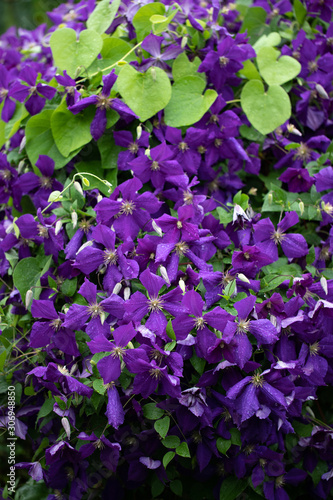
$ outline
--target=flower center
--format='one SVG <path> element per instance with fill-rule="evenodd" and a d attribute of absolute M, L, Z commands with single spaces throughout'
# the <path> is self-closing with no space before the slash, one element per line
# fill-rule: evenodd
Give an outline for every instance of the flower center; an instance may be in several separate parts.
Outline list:
<path fill-rule="evenodd" d="M 250 323 L 250 320 L 246 320 L 242 319 L 237 323 L 237 334 L 241 333 L 245 333 L 248 332 Z"/>
<path fill-rule="evenodd" d="M 178 144 L 178 149 L 182 152 L 184 152 L 189 149 L 189 147 L 186 142 L 183 141 Z"/>
<path fill-rule="evenodd" d="M 158 363 L 159 364 L 161 363 L 165 355 L 158 350 L 156 349 L 152 349 L 149 354 L 149 358 L 152 359 L 156 360 Z"/>
<path fill-rule="evenodd" d="M 227 57 L 223 56 L 222 56 L 220 57 L 219 58 L 219 64 L 221 68 L 226 66 L 229 62 L 229 59 Z"/>
<path fill-rule="evenodd" d="M 322 202 L 322 210 L 329 215 L 332 215 L 333 213 L 333 206 L 328 202 L 326 203 Z"/>
<path fill-rule="evenodd" d="M 65 366 L 57 365 L 58 370 L 61 374 L 66 376 L 70 375 L 69 371 L 68 370 Z"/>
<path fill-rule="evenodd" d="M 298 147 L 294 156 L 294 159 L 305 161 L 309 160 L 311 156 L 311 149 L 305 144 L 301 142 L 299 147 Z"/>
<path fill-rule="evenodd" d="M 60 318 L 56 318 L 58 319 L 54 319 L 51 323 L 51 327 L 56 331 L 58 331 L 62 324 L 62 322 Z"/>
<path fill-rule="evenodd" d="M 125 214 L 126 216 L 131 215 L 132 215 L 135 209 L 135 204 L 131 201 L 124 201 L 121 206 L 119 214 Z"/>
<path fill-rule="evenodd" d="M 91 227 L 89 222 L 85 219 L 83 219 L 79 224 L 79 228 L 80 228 L 85 232 L 83 233 L 88 233 L 88 232 L 90 228 Z"/>
<path fill-rule="evenodd" d="M 96 107 L 98 108 L 107 110 L 111 108 L 112 99 L 106 97 L 102 95 L 98 96 L 97 97 L 97 102 Z"/>
<path fill-rule="evenodd" d="M 39 180 L 40 186 L 43 188 L 48 189 L 52 188 L 52 185 L 53 179 L 48 177 L 42 176 Z"/>
<path fill-rule="evenodd" d="M 188 205 L 193 203 L 193 194 L 189 191 L 187 191 L 183 193 L 183 197 L 184 203 Z"/>
<path fill-rule="evenodd" d="M 200 145 L 197 149 L 200 154 L 202 154 L 206 152 L 206 148 L 204 146 Z"/>
<path fill-rule="evenodd" d="M 318 70 L 318 66 L 317 61 L 313 60 L 314 61 L 309 61 L 308 64 L 308 69 L 310 73 L 312 73 Z"/>
<path fill-rule="evenodd" d="M 4 99 L 7 95 L 8 94 L 8 90 L 3 88 L 0 88 L 0 99 Z"/>
<path fill-rule="evenodd" d="M 109 264 L 114 265 L 112 264 L 116 264 L 118 258 L 117 253 L 116 251 L 108 250 L 107 249 L 104 253 L 104 263 L 108 265 Z"/>
<path fill-rule="evenodd" d="M 309 349 L 311 357 L 312 356 L 318 355 L 319 351 L 320 351 L 320 347 L 319 342 L 315 342 L 314 344 L 310 345 Z"/>
<path fill-rule="evenodd" d="M 285 239 L 286 235 L 280 232 L 279 229 L 276 229 L 278 230 L 271 234 L 270 239 L 272 239 L 276 245 L 280 243 Z"/>
<path fill-rule="evenodd" d="M 184 255 L 189 249 L 188 245 L 184 242 L 180 242 L 175 245 L 175 247 L 176 253 L 180 256 Z"/>
<path fill-rule="evenodd" d="M 214 145 L 217 149 L 218 148 L 222 145 L 222 139 L 218 138 L 217 137 L 214 141 Z"/>
<path fill-rule="evenodd" d="M 207 322 L 205 321 L 203 317 L 196 317 L 195 319 L 195 323 L 194 325 L 196 330 L 202 330 Z"/>
<path fill-rule="evenodd" d="M 46 227 L 40 224 L 37 225 L 38 229 L 38 232 L 39 236 L 44 237 L 42 238 L 47 238 L 49 237 L 48 230 Z"/>
<path fill-rule="evenodd" d="M 275 482 L 276 488 L 280 488 L 284 486 L 285 482 L 284 476 L 282 475 L 280 476 L 278 476 L 275 480 Z"/>
<path fill-rule="evenodd" d="M 1 176 L 4 180 L 9 181 L 11 179 L 12 175 L 11 171 L 7 169 L 5 169 L 1 171 Z"/>
<path fill-rule="evenodd" d="M 128 149 L 132 154 L 136 154 L 137 153 L 139 148 L 138 144 L 134 143 L 130 143 L 128 147 Z"/>
<path fill-rule="evenodd" d="M 183 227 L 182 222 L 181 221 L 177 221 L 177 228 L 180 229 Z"/>
<path fill-rule="evenodd" d="M 149 370 L 149 373 L 151 377 L 157 380 L 159 380 L 163 375 L 162 371 L 158 368 L 154 368 Z"/>
<path fill-rule="evenodd" d="M 122 357 L 125 353 L 125 349 L 119 346 L 116 346 L 111 353 L 111 357 L 114 358 L 118 358 Z"/>
<path fill-rule="evenodd" d="M 163 305 L 164 301 L 161 299 L 157 297 L 153 297 L 148 300 L 149 310 L 153 312 L 160 311 L 163 309 Z"/>
<path fill-rule="evenodd" d="M 93 319 L 94 318 L 101 315 L 104 312 L 102 306 L 96 303 L 88 306 L 88 310 Z"/>
<path fill-rule="evenodd" d="M 152 171 L 156 171 L 160 170 L 160 167 L 157 161 L 153 161 L 151 165 L 151 169 Z"/>
<path fill-rule="evenodd" d="M 262 378 L 261 374 L 258 373 L 251 377 L 251 383 L 256 387 L 262 387 L 264 383 L 264 379 Z"/>
<path fill-rule="evenodd" d="M 97 439 L 99 440 L 96 440 L 93 444 L 95 448 L 101 450 L 105 448 L 105 444 L 103 443 L 101 439 Z"/>

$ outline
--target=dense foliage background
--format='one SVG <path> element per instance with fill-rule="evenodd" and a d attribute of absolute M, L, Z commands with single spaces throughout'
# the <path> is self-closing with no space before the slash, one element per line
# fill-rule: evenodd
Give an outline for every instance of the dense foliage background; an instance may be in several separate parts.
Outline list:
<path fill-rule="evenodd" d="M 333 41 L 332 2 L 243 0 L 236 2 L 130 2 L 90 0 L 60 4 L 48 13 L 49 24 L 26 25 L 9 29 L 0 38 L 0 319 L 0 425 L 3 455 L 10 457 L 7 437 L 16 436 L 15 480 L 7 479 L 10 461 L 2 463 L 2 498 L 53 500 L 162 498 L 279 500 L 331 498 L 333 489 L 333 312 L 333 170 L 332 113 Z"/>

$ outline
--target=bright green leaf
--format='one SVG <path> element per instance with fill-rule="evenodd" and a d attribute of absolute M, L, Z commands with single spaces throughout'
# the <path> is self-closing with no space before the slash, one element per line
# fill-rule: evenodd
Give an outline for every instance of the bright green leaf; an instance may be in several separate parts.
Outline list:
<path fill-rule="evenodd" d="M 166 436 L 168 432 L 170 425 L 170 418 L 167 416 L 163 418 L 155 421 L 154 426 L 155 429 L 158 434 L 164 439 Z"/>
<path fill-rule="evenodd" d="M 143 40 L 152 30 L 153 23 L 150 20 L 153 15 L 165 15 L 165 7 L 162 3 L 156 2 L 142 6 L 138 11 L 133 18 L 132 23 L 135 29 L 136 34 L 138 42 Z"/>
<path fill-rule="evenodd" d="M 294 0 L 293 6 L 296 19 L 300 26 L 302 26 L 306 18 L 307 10 L 306 8 L 300 0 Z"/>
<path fill-rule="evenodd" d="M 26 293 L 32 286 L 36 285 L 39 279 L 41 270 L 40 266 L 38 263 L 38 259 L 31 257 L 27 257 L 18 262 L 14 269 L 13 275 L 14 285 L 20 293 L 23 303 L 25 303 L 25 297 Z"/>
<path fill-rule="evenodd" d="M 269 27 L 266 25 L 266 21 L 267 13 L 262 7 L 250 7 L 245 14 L 243 22 L 240 31 L 242 33 L 246 31 L 246 29 L 252 43 L 253 43 L 264 34 L 270 31 Z"/>
<path fill-rule="evenodd" d="M 301 65 L 297 60 L 289 56 L 283 56 L 278 59 L 279 53 L 277 50 L 272 47 L 262 47 L 258 53 L 257 60 L 260 74 L 269 85 L 281 85 L 291 80 L 297 76 L 301 70 Z"/>
<path fill-rule="evenodd" d="M 201 119 L 204 114 L 208 111 L 217 98 L 217 94 L 215 90 L 209 89 L 203 94 L 202 93 L 206 85 L 200 76 L 187 76 L 181 78 L 173 84 L 171 98 L 165 109 L 165 123 L 170 126 L 177 127 L 192 125 Z"/>
<path fill-rule="evenodd" d="M 167 468 L 167 466 L 174 457 L 175 456 L 175 452 L 169 451 L 163 456 L 163 460 L 162 460 L 164 468 Z"/>
<path fill-rule="evenodd" d="M 118 89 L 127 104 L 139 117 L 142 122 L 153 116 L 167 105 L 171 96 L 171 85 L 168 77 L 162 69 L 155 67 L 149 68 L 147 72 L 143 73 L 138 72 L 131 65 L 127 65 L 122 68 L 118 77 L 117 84 Z"/>
<path fill-rule="evenodd" d="M 53 113 L 51 117 L 51 128 L 53 137 L 55 141 L 56 145 L 60 152 L 64 157 L 68 157 L 71 152 L 81 148 L 86 144 L 90 142 L 92 138 L 90 131 L 90 126 L 95 113 L 95 108 L 87 109 L 76 115 L 67 109 L 67 105 L 65 100 L 64 100 Z"/>
<path fill-rule="evenodd" d="M 265 134 L 272 132 L 290 118 L 291 114 L 291 106 L 288 94 L 284 91 L 282 87 L 275 85 L 270 86 L 266 92 L 262 82 L 258 80 L 250 80 L 244 87 L 241 94 L 241 103 L 243 110 L 250 122 L 260 133 Z"/>
<path fill-rule="evenodd" d="M 100 161 L 95 160 L 91 161 L 81 162 L 75 164 L 75 169 L 76 167 L 77 172 L 86 172 L 91 173 L 100 178 L 104 180 L 104 175 L 103 170 L 101 167 Z M 106 196 L 109 196 L 109 187 L 100 180 L 98 180 L 94 177 L 87 175 L 90 184 L 91 185 L 87 186 L 82 183 L 83 190 L 97 189 Z"/>
<path fill-rule="evenodd" d="M 169 320 L 166 328 L 166 332 L 169 338 L 173 340 L 176 340 L 176 337 L 173 328 L 171 320 Z"/>
<path fill-rule="evenodd" d="M 257 54 L 262 47 L 273 47 L 279 45 L 281 41 L 281 37 L 278 32 L 273 32 L 266 35 L 262 35 L 256 42 L 253 46 L 253 47 Z"/>
<path fill-rule="evenodd" d="M 113 21 L 117 13 L 121 0 L 113 0 L 110 4 L 110 0 L 103 0 L 98 3 L 94 10 L 90 15 L 87 21 L 87 28 L 95 31 L 100 34 L 103 34 L 109 27 Z"/>
<path fill-rule="evenodd" d="M 176 449 L 176 454 L 183 457 L 190 458 L 191 456 L 187 443 L 184 440 Z"/>
<path fill-rule="evenodd" d="M 77 39 L 77 33 L 72 28 L 60 28 L 53 32 L 50 38 L 50 45 L 55 65 L 61 70 L 66 70 L 69 75 L 74 78 L 77 74 L 78 68 L 82 68 L 87 69 L 97 57 L 101 50 L 103 45 L 103 41 L 100 35 L 95 31 L 90 29 L 81 31 L 80 34 L 79 39 Z"/>
<path fill-rule="evenodd" d="M 172 436 L 168 436 L 162 440 L 162 443 L 165 447 L 170 448 L 177 448 L 180 444 L 180 440 L 178 436 L 170 435 Z"/>
<path fill-rule="evenodd" d="M 96 392 L 102 395 L 104 395 L 107 389 L 105 384 L 104 384 L 102 379 L 95 379 L 93 382 L 93 387 Z"/>
<path fill-rule="evenodd" d="M 218 438 L 216 441 L 216 446 L 219 452 L 223 454 L 225 456 L 230 447 L 232 443 L 231 444 L 231 440 L 227 440 L 222 438 Z"/>
<path fill-rule="evenodd" d="M 177 56 L 173 63 L 172 69 L 172 73 L 174 81 L 177 81 L 184 77 L 189 76 L 200 76 L 206 83 L 206 77 L 204 73 L 198 73 L 197 71 L 199 66 L 201 62 L 199 58 L 197 57 L 191 62 L 183 51 L 181 54 Z"/>
<path fill-rule="evenodd" d="M 72 297 L 75 293 L 77 289 L 77 278 L 75 277 L 70 280 L 65 280 L 63 284 L 61 286 L 61 292 L 67 297 Z"/>
<path fill-rule="evenodd" d="M 261 77 L 257 69 L 254 64 L 254 63 L 249 60 L 245 60 L 243 64 L 243 68 L 239 71 L 240 75 L 241 75 L 250 80 L 254 79 L 261 80 Z"/>
<path fill-rule="evenodd" d="M 2 372 L 4 367 L 7 355 L 7 351 L 5 350 L 3 350 L 0 355 L 0 372 Z"/>
<path fill-rule="evenodd" d="M 52 412 L 55 401 L 52 399 L 46 399 L 44 402 L 37 415 L 37 420 L 46 416 Z"/>
<path fill-rule="evenodd" d="M 152 420 L 156 420 L 163 416 L 165 411 L 157 407 L 155 403 L 149 403 L 143 406 L 143 414 L 145 418 Z"/>

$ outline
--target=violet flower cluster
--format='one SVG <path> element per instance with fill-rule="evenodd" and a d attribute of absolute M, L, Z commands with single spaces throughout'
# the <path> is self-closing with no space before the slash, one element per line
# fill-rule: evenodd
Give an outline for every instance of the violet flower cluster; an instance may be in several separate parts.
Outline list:
<path fill-rule="evenodd" d="M 32 31 L 10 29 L 0 37 L 0 240 L 1 388 L 14 384 L 17 395 L 15 433 L 22 446 L 17 457 L 18 492 L 30 486 L 42 499 L 139 498 L 187 499 L 258 498 L 284 500 L 296 498 L 329 499 L 333 489 L 333 424 L 332 417 L 333 355 L 333 181 L 332 114 L 333 41 L 332 2 L 300 2 L 255 0 L 250 7 L 215 0 L 163 2 L 171 17 L 139 32 L 136 14 L 149 7 L 147 19 L 158 13 L 158 3 L 122 1 L 104 36 L 107 41 L 96 61 L 107 61 L 102 71 L 79 68 L 76 74 L 57 68 L 49 44 L 51 34 L 66 26 L 79 35 L 92 22 L 96 1 L 69 1 L 48 13 L 53 27 L 41 26 Z M 216 91 L 218 97 L 197 122 L 183 128 L 166 125 L 163 109 L 143 123 L 119 93 L 117 81 L 125 50 L 133 56 L 127 63 L 140 74 L 149 70 L 155 79 L 162 70 L 173 85 L 173 61 L 182 53 L 195 65 L 194 78 L 205 78 L 207 88 Z M 282 32 L 281 53 L 299 60 L 301 72 L 290 84 L 292 118 L 266 137 L 253 128 L 238 103 L 246 67 L 255 69 L 255 41 L 272 33 Z M 57 148 L 55 111 L 59 106 L 66 120 L 87 128 L 74 136 L 80 146 L 65 153 Z M 252 6 L 263 12 L 259 35 L 250 23 Z M 0 408 L 0 426 L 5 432 L 9 421 L 5 401 Z M 107 42 L 120 54 L 118 66 L 107 50 Z"/>

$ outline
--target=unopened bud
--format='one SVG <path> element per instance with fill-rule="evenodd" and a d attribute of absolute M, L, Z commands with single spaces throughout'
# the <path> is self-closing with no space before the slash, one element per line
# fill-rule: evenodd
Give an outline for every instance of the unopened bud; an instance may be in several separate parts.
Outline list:
<path fill-rule="evenodd" d="M 252 187 L 248 192 L 249 196 L 250 195 L 256 196 L 257 194 L 257 188 Z"/>
<path fill-rule="evenodd" d="M 305 206 L 304 207 L 304 203 L 305 202 L 301 201 L 299 203 L 300 214 L 303 215 Z"/>
<path fill-rule="evenodd" d="M 244 274 L 240 273 L 237 276 L 240 280 L 249 284 L 250 284 L 250 281 L 249 280 Z"/>
<path fill-rule="evenodd" d="M 81 246 L 76 253 L 77 256 L 84 248 L 94 245 L 93 244 L 93 243 L 91 240 L 86 242 L 82 245 Z"/>
<path fill-rule="evenodd" d="M 136 131 L 137 135 L 137 140 L 139 140 L 142 134 L 142 126 L 141 124 L 137 127 Z"/>
<path fill-rule="evenodd" d="M 14 223 L 11 223 L 5 230 L 6 234 L 14 233 Z"/>
<path fill-rule="evenodd" d="M 20 174 L 25 166 L 25 161 L 23 160 L 21 160 L 18 165 L 18 169 L 17 170 L 19 174 Z"/>
<path fill-rule="evenodd" d="M 105 313 L 103 310 L 99 315 L 102 326 L 104 323 L 106 318 Z"/>
<path fill-rule="evenodd" d="M 154 219 L 152 222 L 152 226 L 156 233 L 161 237 L 163 236 L 163 234 L 162 230 L 157 224 Z"/>
<path fill-rule="evenodd" d="M 323 87 L 322 85 L 318 84 L 317 83 L 315 87 L 318 94 L 322 99 L 329 99 L 329 96 L 326 91 Z"/>
<path fill-rule="evenodd" d="M 131 294 L 131 291 L 129 287 L 126 287 L 124 290 L 124 299 L 125 301 L 129 299 Z"/>
<path fill-rule="evenodd" d="M 69 306 L 68 305 L 64 305 L 63 307 L 63 311 L 65 315 L 68 311 L 69 309 Z"/>
<path fill-rule="evenodd" d="M 132 342 L 130 341 L 127 345 L 128 348 L 130 349 L 134 349 L 134 346 Z"/>
<path fill-rule="evenodd" d="M 97 202 L 100 202 L 103 198 L 103 197 L 100 193 L 97 197 Z"/>
<path fill-rule="evenodd" d="M 268 204 L 271 205 L 273 201 L 273 194 L 274 193 L 270 192 L 268 194 Z"/>
<path fill-rule="evenodd" d="M 181 41 L 181 47 L 183 50 L 186 46 L 188 41 L 188 37 L 186 36 L 184 36 Z"/>
<path fill-rule="evenodd" d="M 181 277 L 178 283 L 178 284 L 184 294 L 186 291 L 186 286 L 184 281 Z"/>
<path fill-rule="evenodd" d="M 33 298 L 33 292 L 30 288 L 26 293 L 25 302 L 25 308 L 28 309 L 32 302 Z"/>
<path fill-rule="evenodd" d="M 79 182 L 77 181 L 75 181 L 74 184 L 73 183 L 75 189 L 83 196 L 84 196 L 84 194 L 81 186 Z"/>
<path fill-rule="evenodd" d="M 120 290 L 121 292 L 122 284 L 120 282 L 116 284 L 113 289 L 112 293 L 115 294 L 119 294 Z"/>
<path fill-rule="evenodd" d="M 70 439 L 71 430 L 70 429 L 70 425 L 68 420 L 67 417 L 62 417 L 61 422 L 64 429 L 66 433 L 68 439 Z"/>
<path fill-rule="evenodd" d="M 19 148 L 19 152 L 20 154 L 26 145 L 26 137 L 25 134 L 21 141 Z"/>
<path fill-rule="evenodd" d="M 298 136 L 302 136 L 302 133 L 292 124 L 288 124 L 287 126 L 287 130 L 288 132 Z"/>
<path fill-rule="evenodd" d="M 63 198 L 61 192 L 57 190 L 55 191 L 54 191 L 49 195 L 48 202 L 55 202 L 59 201 Z"/>
<path fill-rule="evenodd" d="M 320 279 L 320 283 L 326 295 L 328 295 L 328 290 L 327 281 L 325 277 L 323 275 Z"/>
<path fill-rule="evenodd" d="M 62 228 L 62 222 L 60 219 L 56 222 L 55 231 L 55 235 L 58 235 Z"/>
<path fill-rule="evenodd" d="M 73 227 L 74 229 L 77 225 L 78 219 L 78 216 L 76 212 L 74 210 L 71 214 L 71 216 Z"/>
<path fill-rule="evenodd" d="M 161 277 L 170 285 L 170 281 L 168 276 L 167 271 L 165 267 L 161 265 L 160 268 Z"/>
<path fill-rule="evenodd" d="M 82 179 L 83 184 L 87 187 L 91 186 L 90 185 L 90 182 L 87 178 L 83 177 L 81 177 Z"/>

